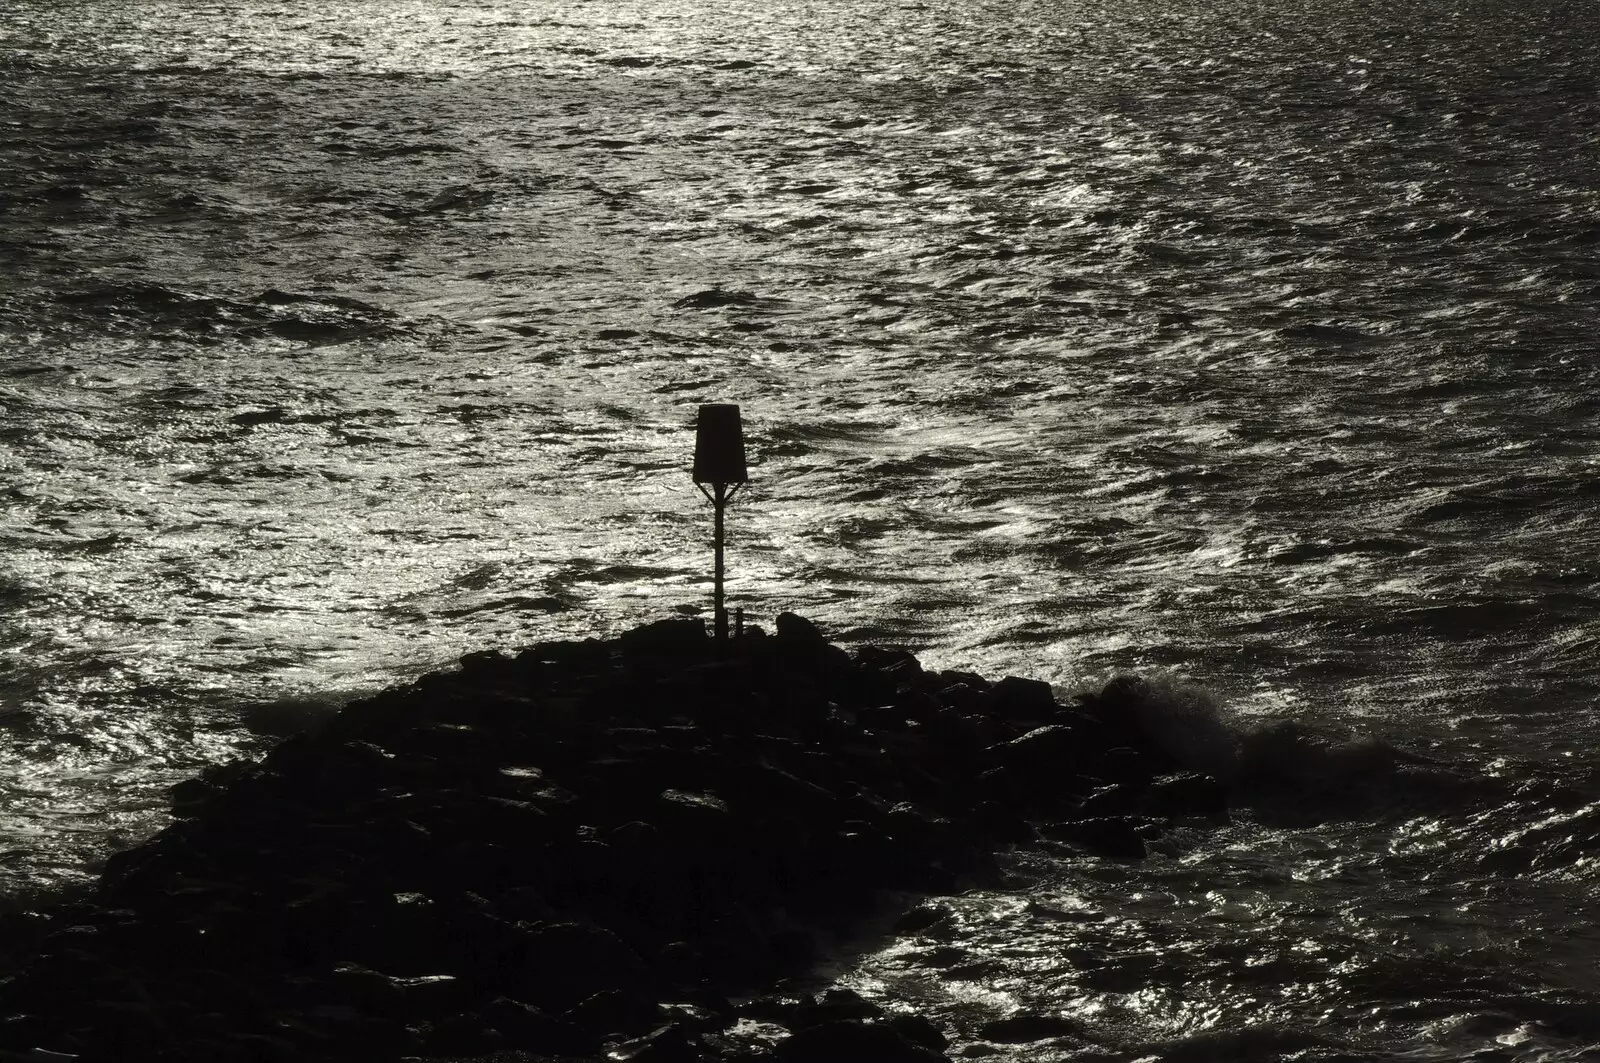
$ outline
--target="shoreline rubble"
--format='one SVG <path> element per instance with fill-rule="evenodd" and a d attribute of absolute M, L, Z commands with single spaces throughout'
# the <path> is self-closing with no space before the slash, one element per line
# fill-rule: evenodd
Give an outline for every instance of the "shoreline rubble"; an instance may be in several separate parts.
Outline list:
<path fill-rule="evenodd" d="M 1143 681 L 1125 676 L 1063 705 L 1045 682 L 925 669 L 907 650 L 832 646 L 808 620 L 786 612 L 769 635 L 756 628 L 722 644 L 697 619 L 664 619 L 617 636 L 466 655 L 459 667 L 356 701 L 260 758 L 217 766 L 172 788 L 175 824 L 108 861 L 93 900 L 0 917 L 0 1060 L 40 1050 L 83 1062 L 384 1061 L 410 1057 L 587 1060 L 938 1063 L 947 1034 L 919 1015 L 892 1015 L 847 991 L 774 997 L 772 987 L 809 971 L 868 922 L 924 897 L 1005 884 L 995 855 L 1009 846 L 1068 846 L 1110 859 L 1137 860 L 1174 820 L 1225 822 L 1229 793 L 1216 778 L 1187 771 L 1139 726 Z M 931 915 L 925 906 L 902 916 L 895 931 L 911 934 Z M 1004 1041 L 1028 1022 L 994 1031 Z"/>

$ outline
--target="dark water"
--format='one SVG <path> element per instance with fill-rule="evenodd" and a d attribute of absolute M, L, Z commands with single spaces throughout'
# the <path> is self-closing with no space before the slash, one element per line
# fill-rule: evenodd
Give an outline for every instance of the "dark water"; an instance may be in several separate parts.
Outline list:
<path fill-rule="evenodd" d="M 999 1050 L 1008 1059 L 1581 1060 L 1599 1054 L 1596 910 L 1596 516 L 1600 63 L 1589 4 L 1059 3 L 147 3 L 11 1 L 0 15 L 0 873 L 9 893 L 68 883 L 160 822 L 161 787 L 203 764 L 253 749 L 339 698 L 474 649 L 623 627 L 705 601 L 707 512 L 684 474 L 694 407 L 710 400 L 744 405 L 756 484 L 733 518 L 733 596 L 757 617 L 797 608 L 845 639 L 909 643 L 932 663 L 1076 684 L 1131 668 L 1198 680 L 1157 726 L 1207 770 L 1279 762 L 1294 795 L 1133 867 L 1040 856 L 1029 891 L 963 898 L 945 935 L 863 958 L 841 977 L 927 1009 L 961 1032 L 1014 1007 L 1062 1011 L 1083 1021 L 1082 1038 Z M 1395 747 L 1437 758 L 1438 769 L 1396 762 Z"/>

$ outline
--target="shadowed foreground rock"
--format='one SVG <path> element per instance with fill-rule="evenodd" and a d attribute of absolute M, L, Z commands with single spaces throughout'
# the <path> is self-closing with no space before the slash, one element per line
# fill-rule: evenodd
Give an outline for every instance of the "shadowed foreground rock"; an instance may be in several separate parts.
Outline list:
<path fill-rule="evenodd" d="M 754 631 L 719 655 L 698 621 L 660 621 L 613 640 L 538 644 L 516 655 L 470 654 L 460 668 L 348 705 L 319 730 L 287 739 L 261 761 L 223 765 L 173 789 L 176 824 L 107 864 L 95 902 L 7 920 L 0 1050 L 44 1049 L 93 1061 L 382 1061 L 408 1056 L 631 1059 L 646 1063 L 773 1058 L 787 1063 L 944 1060 L 944 1033 L 918 1016 L 888 1016 L 851 994 L 728 1002 L 809 967 L 827 946 L 897 896 L 945 892 L 994 881 L 996 849 L 1050 838 L 1116 859 L 1138 858 L 1169 816 L 1226 814 L 1222 789 L 1207 777 L 1180 775 L 1136 726 L 1140 683 L 1124 680 L 1063 707 L 1043 682 L 925 670 L 909 652 L 867 647 L 852 656 L 788 613 L 770 637 Z M 791 1032 L 771 1047 L 740 1033 L 764 1022 Z"/>

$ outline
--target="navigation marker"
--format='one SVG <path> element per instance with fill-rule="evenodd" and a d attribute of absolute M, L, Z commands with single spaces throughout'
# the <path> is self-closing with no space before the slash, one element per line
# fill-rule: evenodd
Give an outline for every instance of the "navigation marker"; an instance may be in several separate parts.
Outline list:
<path fill-rule="evenodd" d="M 728 503 L 748 479 L 739 406 L 732 404 L 706 404 L 699 407 L 692 479 L 714 507 L 714 629 L 716 640 L 725 641 L 728 636 L 728 621 L 724 596 L 724 510 Z"/>

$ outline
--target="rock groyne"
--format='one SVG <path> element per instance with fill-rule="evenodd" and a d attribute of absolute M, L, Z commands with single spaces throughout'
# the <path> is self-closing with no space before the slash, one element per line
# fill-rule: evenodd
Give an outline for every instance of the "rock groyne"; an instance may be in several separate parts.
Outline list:
<path fill-rule="evenodd" d="M 1226 816 L 1226 791 L 1212 777 L 1185 772 L 1139 725 L 1146 686 L 1126 677 L 1062 704 L 1045 682 L 925 669 L 909 651 L 868 647 L 847 654 L 801 617 L 784 613 L 774 630 L 717 644 L 698 620 L 662 620 L 611 639 L 542 643 L 515 654 L 473 653 L 459 667 L 349 704 L 317 729 L 285 740 L 262 759 L 219 766 L 173 789 L 174 824 L 108 863 L 93 901 L 8 918 L 5 984 L 0 999 L 0 1054 L 40 1049 L 92 1061 L 348 1061 L 516 1053 L 520 1059 L 631 1059 L 651 1063 L 758 1059 L 929 1063 L 944 1058 L 945 1034 L 918 1016 L 889 1016 L 855 996 L 759 997 L 780 978 L 805 972 L 865 917 L 917 897 L 1001 882 L 995 854 L 1009 846 L 1066 844 L 1114 859 L 1137 859 L 1174 818 Z"/>

